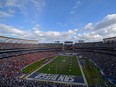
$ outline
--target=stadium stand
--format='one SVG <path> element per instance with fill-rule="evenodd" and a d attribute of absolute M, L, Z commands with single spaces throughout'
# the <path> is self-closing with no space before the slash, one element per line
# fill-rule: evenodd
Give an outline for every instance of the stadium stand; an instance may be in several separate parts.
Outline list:
<path fill-rule="evenodd" d="M 89 43 L 75 43 L 75 45 L 74 50 L 78 52 L 81 56 L 91 59 L 97 66 L 101 71 L 104 77 L 108 80 L 115 84 L 116 84 L 116 45 L 115 43 L 111 43 L 95 42 L 91 43 L 93 42 Z"/>
<path fill-rule="evenodd" d="M 22 39 L 12 38 L 1 36 L 0 37 L 0 87 L 43 87 L 47 86 L 49 87 L 48 84 L 39 82 L 32 81 L 28 81 L 24 79 L 22 79 L 21 80 L 20 75 L 22 75 L 21 69 L 30 64 L 34 62 L 43 58 L 47 58 L 53 56 L 55 56 L 57 53 L 59 49 L 60 51 L 62 47 L 62 43 L 56 44 L 58 43 L 47 43 L 49 44 L 44 43 L 38 44 L 37 41 L 33 40 L 26 40 Z"/>
<path fill-rule="evenodd" d="M 52 56 L 56 56 L 59 52 L 65 52 L 65 50 L 63 51 L 63 43 L 39 43 L 35 40 L 26 40 L 22 39 L 12 38 L 1 36 L 0 37 L 0 87 L 79 87 L 65 84 L 58 84 L 41 82 L 33 81 L 29 81 L 25 79 L 21 79 L 20 77 L 23 73 L 22 74 L 21 69 L 30 64 L 34 62 L 43 58 L 51 57 Z M 86 58 L 88 58 L 95 63 L 102 73 L 105 78 L 115 84 L 116 84 L 116 44 L 113 40 L 113 44 L 112 42 L 99 42 L 77 43 L 73 44 L 73 51 L 71 52 L 76 52 L 80 55 Z M 81 87 L 85 87 L 83 86 L 78 86 Z"/>
<path fill-rule="evenodd" d="M 15 86 L 13 87 L 22 86 L 26 86 L 26 85 L 28 81 L 25 81 L 19 78 L 22 73 L 21 70 L 22 68 L 29 64 L 42 58 L 51 57 L 51 56 L 55 56 L 56 53 L 54 52 L 38 52 L 36 53 L 32 53 L 23 55 L 17 56 L 6 58 L 1 59 L 0 62 L 0 75 L 1 79 L 0 77 L 1 86 L 12 86 L 10 87 Z M 31 84 L 30 86 L 32 87 Z M 22 84 L 23 83 L 25 84 Z"/>
<path fill-rule="evenodd" d="M 14 56 L 25 54 L 34 52 L 47 51 L 45 50 L 54 51 L 58 51 L 62 50 L 62 45 L 64 44 L 60 43 L 39 43 L 38 45 L 38 41 L 34 40 L 26 40 L 22 39 L 12 38 L 1 36 L 0 37 L 0 58 L 4 58 Z"/>

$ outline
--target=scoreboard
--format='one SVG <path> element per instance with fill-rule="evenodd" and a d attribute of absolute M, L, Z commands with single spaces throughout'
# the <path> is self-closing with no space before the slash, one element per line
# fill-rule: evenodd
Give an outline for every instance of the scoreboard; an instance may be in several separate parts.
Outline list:
<path fill-rule="evenodd" d="M 73 48 L 73 41 L 65 41 L 64 44 L 64 49 L 67 50 L 72 50 Z"/>

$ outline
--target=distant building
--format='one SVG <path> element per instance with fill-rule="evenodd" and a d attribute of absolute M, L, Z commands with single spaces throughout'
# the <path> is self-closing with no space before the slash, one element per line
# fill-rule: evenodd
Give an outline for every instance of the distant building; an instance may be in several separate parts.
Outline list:
<path fill-rule="evenodd" d="M 105 43 L 116 43 L 116 37 L 112 37 L 108 38 L 104 38 L 103 41 Z"/>

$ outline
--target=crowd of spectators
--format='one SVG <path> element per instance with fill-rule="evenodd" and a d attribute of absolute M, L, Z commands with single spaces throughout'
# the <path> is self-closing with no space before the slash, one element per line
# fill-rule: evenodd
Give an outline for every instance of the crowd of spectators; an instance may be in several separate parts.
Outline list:
<path fill-rule="evenodd" d="M 111 55 L 99 53 L 93 52 L 79 52 L 79 54 L 83 56 L 92 60 L 97 66 L 98 67 L 100 68 L 101 72 L 104 76 L 105 78 L 111 81 L 116 84 L 116 57 Z"/>
<path fill-rule="evenodd" d="M 7 49 L 15 49 L 28 48 L 34 48 L 38 47 L 38 44 L 26 44 L 16 43 L 12 43 L 0 42 L 0 50 Z"/>
<path fill-rule="evenodd" d="M 69 84 L 59 84 L 49 83 L 41 82 L 31 81 L 24 79 L 20 78 L 22 74 L 24 75 L 21 70 L 22 69 L 26 66 L 36 61 L 42 59 L 40 58 L 45 58 L 53 56 L 56 56 L 57 53 L 62 50 L 63 44 L 64 43 L 38 43 L 35 41 L 31 40 L 24 40 L 15 38 L 3 37 L 0 36 L 0 87 L 76 87 L 78 86 L 73 86 Z M 79 87 L 83 87 L 85 86 L 81 86 Z"/>
<path fill-rule="evenodd" d="M 14 56 L 25 54 L 34 52 L 43 51 L 49 50 L 50 51 L 61 51 L 62 49 L 63 44 L 61 43 L 40 43 L 32 44 L 28 43 L 30 44 L 24 43 L 16 43 L 4 42 L 0 42 L 0 58 L 4 58 Z"/>
<path fill-rule="evenodd" d="M 52 51 L 56 52 L 59 52 L 61 50 L 50 50 L 52 49 L 48 50 L 50 49 L 47 50 L 43 49 L 45 50 L 36 49 L 32 49 L 30 50 L 24 50 L 10 51 L 0 52 L 0 58 L 9 58 L 9 57 L 21 55 L 26 54 L 38 52 L 46 52 L 48 51 L 51 52 L 49 51 L 54 52 Z"/>
<path fill-rule="evenodd" d="M 25 74 L 23 73 L 22 73 L 21 68 L 22 70 L 25 66 L 30 64 L 34 62 L 43 58 L 45 58 L 55 56 L 57 55 L 57 52 L 51 52 L 47 51 L 49 52 L 45 51 L 47 52 L 39 52 L 31 53 L 20 55 L 10 57 L 6 58 L 4 58 L 0 59 L 0 87 L 84 87 L 86 86 L 81 86 L 66 84 L 50 83 L 46 82 L 32 81 L 27 80 L 23 78 L 20 78 L 22 74 L 23 75 Z"/>
<path fill-rule="evenodd" d="M 111 81 L 116 84 L 116 43 L 111 43 L 95 42 L 89 42 L 87 43 L 75 43 L 74 48 L 74 50 L 78 52 L 81 55 L 90 59 L 99 67 L 101 71 L 105 78 Z"/>
<path fill-rule="evenodd" d="M 51 56 L 55 56 L 57 54 L 54 52 L 38 52 L 36 53 L 25 54 L 23 55 L 15 56 L 7 58 L 4 58 L 0 59 L 0 87 L 3 87 L 1 86 L 6 87 L 38 87 L 36 86 L 40 87 L 38 86 L 38 82 L 30 81 L 25 80 L 20 78 L 20 77 L 22 74 L 21 69 L 25 67 L 26 65 L 31 64 L 31 63 L 36 61 L 42 58 L 51 57 Z M 42 87 L 44 87 L 43 85 Z"/>
<path fill-rule="evenodd" d="M 1 50 L 5 50 L 18 49 L 31 49 L 35 48 L 44 49 L 62 49 L 63 44 L 61 43 L 45 43 L 31 44 L 17 43 L 12 43 L 0 42 L 0 52 Z"/>
<path fill-rule="evenodd" d="M 44 58 L 54 56 L 56 55 L 56 51 L 54 51 L 58 49 L 62 50 L 62 48 L 63 44 L 57 43 L 58 44 L 52 43 L 48 43 L 50 44 L 45 43 L 37 44 L 30 44 L 12 43 L 0 42 L 0 87 L 36 87 L 79 87 L 77 86 L 58 84 L 53 84 L 53 83 L 49 85 L 48 83 L 38 82 L 34 81 L 30 81 L 23 79 L 20 78 L 20 77 L 22 74 L 21 69 L 25 67 L 25 66 L 30 64 L 42 58 Z M 106 78 L 110 80 L 116 84 L 116 44 L 114 43 L 110 43 L 96 42 L 94 43 L 76 43 L 73 45 L 74 51 L 76 51 L 81 55 L 85 57 L 90 58 L 100 69 L 103 73 L 103 74 Z M 17 51 L 5 52 L 1 52 L 4 50 L 8 50 L 11 49 L 18 49 Z M 19 49 L 29 49 L 32 48 L 32 50 L 20 51 Z M 41 49 L 41 48 L 46 50 L 50 49 L 49 51 L 37 51 Z M 33 48 L 38 48 L 38 50 L 33 50 Z M 52 49 L 55 49 L 51 51 L 50 50 Z M 83 86 L 78 86 L 81 87 L 85 87 Z M 52 52 L 53 51 L 55 52 Z"/>
<path fill-rule="evenodd" d="M 75 43 L 74 46 L 76 48 L 107 48 L 105 47 L 110 48 L 116 48 L 116 43 L 110 43 L 96 42 L 85 42 L 83 43 Z"/>

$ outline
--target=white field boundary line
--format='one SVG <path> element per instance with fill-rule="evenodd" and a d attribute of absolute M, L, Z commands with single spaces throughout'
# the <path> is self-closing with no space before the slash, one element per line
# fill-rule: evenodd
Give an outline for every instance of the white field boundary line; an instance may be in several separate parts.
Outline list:
<path fill-rule="evenodd" d="M 88 86 L 88 84 L 84 73 L 81 65 L 79 61 L 78 61 L 81 72 L 82 72 L 82 76 L 86 85 Z M 78 60 L 78 57 L 76 55 L 77 59 Z"/>
<path fill-rule="evenodd" d="M 40 81 L 48 82 L 59 83 L 63 84 L 76 85 L 86 86 L 86 84 L 84 83 L 77 83 L 73 82 L 75 83 L 69 82 L 65 82 L 57 81 L 45 80 L 41 80 L 33 78 L 27 78 L 37 71 L 46 65 L 51 62 L 59 56 L 56 56 L 56 57 L 42 66 L 36 70 L 26 77 L 27 80 L 31 80 Z M 85 82 L 85 81 L 84 80 L 84 82 Z"/>
<path fill-rule="evenodd" d="M 27 67 L 35 63 L 36 62 L 40 61 L 46 58 L 54 57 L 55 56 L 51 56 L 49 57 L 45 57 L 38 59 L 38 60 L 31 63 L 22 68 L 21 71 Z M 19 77 L 21 78 L 26 76 L 27 75 L 29 74 L 23 74 Z"/>
<path fill-rule="evenodd" d="M 63 84 L 76 85 L 85 86 L 87 84 L 79 83 L 75 83 L 77 82 L 71 83 L 73 82 L 67 82 L 57 81 L 45 80 L 41 80 L 33 78 L 28 78 L 28 80 L 32 80 L 33 82 L 33 80 L 37 81 L 48 82 L 59 83 Z"/>
<path fill-rule="evenodd" d="M 95 66 L 101 70 L 100 72 L 102 75 L 102 77 L 104 73 L 102 71 L 93 60 L 89 59 L 90 62 L 91 60 L 92 64 L 93 62 Z M 116 86 L 115 84 L 110 81 L 112 80 L 106 80 L 108 81 L 115 86 Z M 108 86 L 106 87 L 110 87 L 106 84 L 108 82 L 103 83 Z"/>
<path fill-rule="evenodd" d="M 40 61 L 46 58 L 54 57 L 55 56 L 51 56 L 49 57 L 45 57 L 38 59 L 38 60 L 31 63 L 22 68 L 21 71 L 25 68 L 36 62 Z"/>
<path fill-rule="evenodd" d="M 43 67 L 57 58 L 59 56 L 56 56 L 56 57 L 49 61 L 48 62 L 37 69 L 30 74 L 25 77 L 27 80 L 28 78 L 28 77 L 32 75 L 32 74 L 36 72 Z"/>

